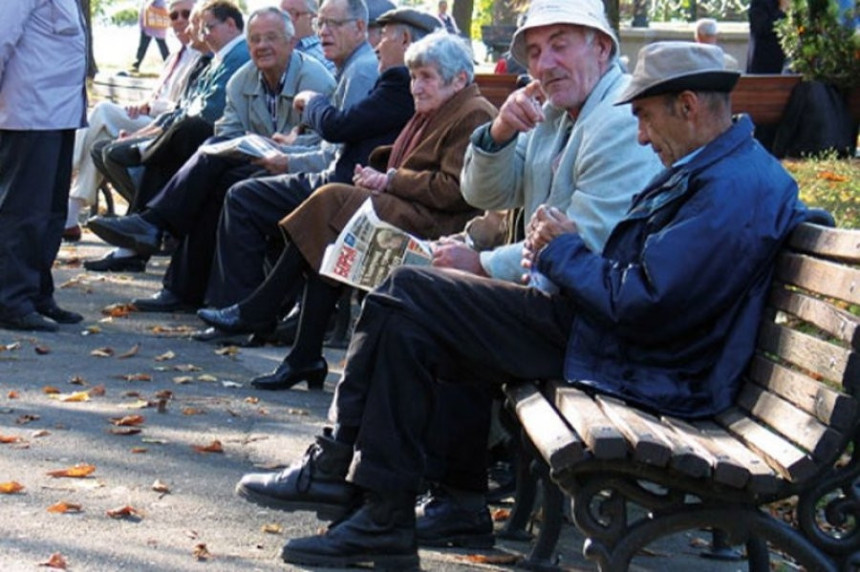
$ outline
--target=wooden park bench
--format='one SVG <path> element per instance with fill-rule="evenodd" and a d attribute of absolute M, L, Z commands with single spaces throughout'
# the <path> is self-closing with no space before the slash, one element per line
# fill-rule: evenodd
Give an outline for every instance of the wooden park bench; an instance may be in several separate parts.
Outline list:
<path fill-rule="evenodd" d="M 790 556 L 807 571 L 856 570 L 860 565 L 860 498 L 857 494 L 860 454 L 855 445 L 860 434 L 860 413 L 856 393 L 860 387 L 860 230 L 843 230 L 802 223 L 793 233 L 778 258 L 768 309 L 760 322 L 757 348 L 732 407 L 708 420 L 689 422 L 655 416 L 610 397 L 594 395 L 561 381 L 522 382 L 504 389 L 538 466 L 520 465 L 521 474 L 532 468 L 542 478 L 544 519 L 541 534 L 526 567 L 549 568 L 561 524 L 563 492 L 572 498 L 572 519 L 587 539 L 583 553 L 603 571 L 627 570 L 633 557 L 654 540 L 686 530 L 710 529 L 723 549 L 745 545 L 750 570 L 768 571 L 772 548 Z M 506 534 L 517 538 L 534 498 L 534 479 L 520 479 L 521 491 Z M 797 501 L 789 523 L 767 511 L 769 504 L 795 497 Z"/>

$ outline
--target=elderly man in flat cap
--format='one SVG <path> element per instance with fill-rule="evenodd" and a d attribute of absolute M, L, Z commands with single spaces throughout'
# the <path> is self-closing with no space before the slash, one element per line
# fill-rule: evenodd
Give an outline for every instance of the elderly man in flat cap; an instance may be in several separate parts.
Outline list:
<path fill-rule="evenodd" d="M 539 210 L 527 226 L 523 265 L 538 270 L 557 286 L 552 294 L 527 286 L 439 268 L 401 267 L 366 297 L 332 408 L 335 427 L 319 437 L 306 456 L 283 473 L 284 487 L 297 509 L 330 511 L 339 508 L 348 515 L 322 534 L 288 541 L 281 556 L 288 562 L 322 566 L 367 562 L 399 568 L 418 565 L 413 504 L 424 472 L 424 432 L 431 417 L 433 388 L 439 378 L 496 385 L 518 379 L 559 378 L 661 413 L 689 419 L 714 414 L 729 406 L 753 349 L 756 327 L 768 291 L 775 255 L 793 226 L 809 218 L 790 175 L 752 138 L 753 126 L 746 116 L 731 118 L 729 94 L 739 74 L 725 71 L 720 48 L 676 41 L 643 47 L 631 82 L 617 100 L 631 105 L 639 124 L 639 143 L 651 146 L 665 167 L 636 197 L 628 213 L 612 230 L 601 253 L 591 251 L 574 223 L 559 211 Z"/>

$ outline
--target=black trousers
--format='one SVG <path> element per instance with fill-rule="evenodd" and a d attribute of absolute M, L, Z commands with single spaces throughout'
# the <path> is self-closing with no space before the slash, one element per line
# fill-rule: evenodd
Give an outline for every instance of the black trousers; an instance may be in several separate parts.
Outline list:
<path fill-rule="evenodd" d="M 29 131 L 0 130 L 0 317 L 5 319 L 19 317 L 53 305 L 54 285 L 51 270 L 59 248 L 67 214 L 75 130 Z"/>
<path fill-rule="evenodd" d="M 278 222 L 302 203 L 313 190 L 328 181 L 318 174 L 297 173 L 293 174 L 245 180 L 234 185 L 227 191 L 218 227 L 215 252 L 206 295 L 206 303 L 214 307 L 225 307 L 236 303 L 251 295 L 265 278 L 264 266 L 272 240 L 280 248 L 284 244 Z"/>
<path fill-rule="evenodd" d="M 145 33 L 141 28 L 140 33 L 139 43 L 134 64 L 133 67 L 138 68 L 144 58 L 151 41 L 153 38 Z M 162 59 L 166 60 L 169 55 L 169 50 L 165 38 L 154 38 L 158 46 Z"/>
<path fill-rule="evenodd" d="M 190 158 L 147 205 L 147 213 L 175 238 L 179 239 L 178 247 L 172 256 L 163 281 L 164 287 L 188 303 L 197 306 L 202 304 L 208 283 L 215 246 L 216 234 L 225 194 L 231 185 L 260 173 L 260 169 L 244 160 L 233 159 L 196 152 Z"/>
<path fill-rule="evenodd" d="M 137 192 L 137 187 L 130 173 L 130 169 L 141 166 L 141 156 L 138 145 L 149 140 L 149 138 L 128 138 L 120 140 L 107 140 L 96 142 L 90 150 L 96 168 L 103 174 L 105 178 L 121 196 L 131 203 Z"/>
<path fill-rule="evenodd" d="M 438 380 L 493 388 L 513 379 L 561 377 L 566 344 L 574 314 L 574 305 L 567 297 L 547 295 L 534 289 L 445 269 L 401 267 L 366 298 L 349 348 L 344 373 L 337 387 L 330 415 L 338 424 L 359 428 L 349 479 L 361 487 L 376 490 L 418 490 L 426 471 L 427 449 L 437 441 L 427 433 L 439 425 L 436 411 L 442 411 L 436 400 L 445 400 L 445 393 L 437 391 Z M 446 444 L 457 449 L 441 455 L 470 463 L 468 452 L 485 450 L 488 436 L 469 434 L 462 429 L 470 423 L 467 415 L 449 418 L 449 433 L 459 438 Z"/>

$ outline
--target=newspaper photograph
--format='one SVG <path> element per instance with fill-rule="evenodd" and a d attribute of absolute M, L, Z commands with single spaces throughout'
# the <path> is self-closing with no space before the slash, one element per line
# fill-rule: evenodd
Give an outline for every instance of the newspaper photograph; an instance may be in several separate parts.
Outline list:
<path fill-rule="evenodd" d="M 374 211 L 372 201 L 368 198 L 351 218 L 334 243 L 327 247 L 321 265 L 320 274 L 365 290 L 371 290 L 381 283 L 395 267 L 402 265 L 429 265 L 432 258 L 432 250 L 428 241 L 421 240 L 390 224 L 380 220 Z"/>
<path fill-rule="evenodd" d="M 222 141 L 201 145 L 199 151 L 203 153 L 237 159 L 249 159 L 270 157 L 279 154 L 280 150 L 277 144 L 272 140 L 256 134 L 248 134 L 246 135 Z"/>

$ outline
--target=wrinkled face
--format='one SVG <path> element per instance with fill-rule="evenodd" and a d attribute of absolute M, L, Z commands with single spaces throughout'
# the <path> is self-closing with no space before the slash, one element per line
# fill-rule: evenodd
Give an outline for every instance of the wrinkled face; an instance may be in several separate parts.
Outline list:
<path fill-rule="evenodd" d="M 342 0 L 326 0 L 320 8 L 315 27 L 320 38 L 325 57 L 340 68 L 356 48 L 364 41 L 366 36 L 364 24 L 359 21 L 353 19 L 348 15 L 346 2 Z"/>
<path fill-rule="evenodd" d="M 589 42 L 587 30 L 583 27 L 563 24 L 545 26 L 527 30 L 525 34 L 526 51 L 529 73 L 540 82 L 548 100 L 556 107 L 573 112 L 580 109 L 605 70 L 611 49 L 611 40 L 596 31 Z"/>
<path fill-rule="evenodd" d="M 380 39 L 374 48 L 379 61 L 379 68 L 380 72 L 395 66 L 402 66 L 404 63 L 404 55 L 409 43 L 405 40 L 402 28 L 396 25 L 385 25 L 381 28 Z"/>
<path fill-rule="evenodd" d="M 669 167 L 695 149 L 693 128 L 681 112 L 681 105 L 677 97 L 673 96 L 658 95 L 633 101 L 632 106 L 633 114 L 638 118 L 638 142 L 642 145 L 650 145 L 665 167 Z"/>
<path fill-rule="evenodd" d="M 203 16 L 201 11 L 192 11 L 186 32 L 190 40 L 191 47 L 200 52 L 204 53 L 210 50 L 203 37 L 202 28 L 202 22 Z"/>
<path fill-rule="evenodd" d="M 247 39 L 251 57 L 258 69 L 264 73 L 281 74 L 285 70 L 293 48 L 293 42 L 285 35 L 284 22 L 280 16 L 270 13 L 263 13 L 253 18 L 248 24 L 248 30 Z"/>
<path fill-rule="evenodd" d="M 465 87 L 465 80 L 463 76 L 456 76 L 450 84 L 445 84 L 435 66 L 427 65 L 410 69 L 411 83 L 411 91 L 414 100 L 415 112 L 424 114 L 436 111 L 456 93 Z"/>
<path fill-rule="evenodd" d="M 216 52 L 232 40 L 236 36 L 235 25 L 230 18 L 224 21 L 219 20 L 210 10 L 203 10 L 201 17 L 201 30 L 203 35 L 203 39 L 212 51 Z"/>
<path fill-rule="evenodd" d="M 169 14 L 171 23 L 171 27 L 174 33 L 183 45 L 188 44 L 190 40 L 187 30 L 190 18 L 190 14 L 194 4 L 189 0 L 182 0 L 177 2 L 173 2 L 170 6 L 170 10 Z"/>
<path fill-rule="evenodd" d="M 281 9 L 289 14 L 295 29 L 297 40 L 313 35 L 312 21 L 315 14 L 309 10 L 305 0 L 282 0 L 280 4 Z"/>

